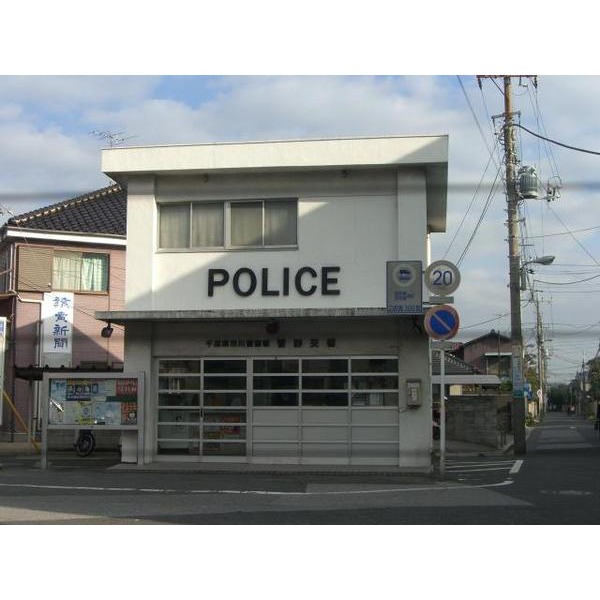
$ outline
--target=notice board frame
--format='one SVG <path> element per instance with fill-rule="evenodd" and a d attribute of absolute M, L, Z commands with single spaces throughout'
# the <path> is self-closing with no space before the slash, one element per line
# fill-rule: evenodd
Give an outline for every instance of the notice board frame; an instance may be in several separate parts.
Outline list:
<path fill-rule="evenodd" d="M 101 373 L 92 371 L 88 372 L 43 373 L 43 406 L 42 431 L 41 468 L 47 469 L 48 445 L 48 431 L 55 430 L 68 430 L 77 431 L 83 429 L 88 429 L 94 431 L 120 431 L 124 432 L 131 431 L 137 433 L 137 465 L 143 464 L 144 430 L 144 372 L 128 373 Z M 51 412 L 53 407 L 57 410 L 57 401 L 50 397 L 51 383 L 54 380 L 74 381 L 79 380 L 89 381 L 96 380 L 106 382 L 115 381 L 115 387 L 118 380 L 136 380 L 137 384 L 136 416 L 135 424 L 112 423 L 108 424 L 100 422 L 79 423 L 61 423 L 51 422 Z"/>

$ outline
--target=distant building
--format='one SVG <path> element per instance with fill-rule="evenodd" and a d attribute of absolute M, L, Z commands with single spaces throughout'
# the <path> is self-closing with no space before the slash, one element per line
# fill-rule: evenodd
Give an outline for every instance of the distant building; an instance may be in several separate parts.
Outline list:
<path fill-rule="evenodd" d="M 124 301 L 126 233 L 126 193 L 119 185 L 113 185 L 96 191 L 13 217 L 0 228 L 0 316 L 5 316 L 8 323 L 4 389 L 14 401 L 19 412 L 32 431 L 40 430 L 40 382 L 43 370 L 60 369 L 105 370 L 123 370 L 123 328 L 114 325 L 110 337 L 102 337 L 101 332 L 105 324 L 96 320 L 94 315 L 97 310 L 120 310 Z M 25 440 L 24 436 L 12 413 L 4 402 L 0 425 L 0 441 Z"/>
<path fill-rule="evenodd" d="M 466 363 L 474 367 L 481 373 L 488 375 L 495 375 L 502 379 L 510 380 L 511 376 L 511 339 L 493 330 L 486 334 L 462 344 L 455 350 L 452 353 Z"/>
<path fill-rule="evenodd" d="M 455 396 L 479 396 L 488 394 L 497 393 L 501 382 L 498 376 L 481 372 L 473 366 L 461 360 L 448 350 L 445 354 L 444 384 L 446 397 Z M 434 407 L 440 400 L 440 387 L 441 381 L 440 352 L 432 351 L 432 369 L 433 399 Z"/>

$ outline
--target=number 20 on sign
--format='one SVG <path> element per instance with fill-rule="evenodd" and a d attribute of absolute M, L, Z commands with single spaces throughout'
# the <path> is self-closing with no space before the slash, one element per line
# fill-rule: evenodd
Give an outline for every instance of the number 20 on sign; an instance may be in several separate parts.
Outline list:
<path fill-rule="evenodd" d="M 439 260 L 430 264 L 425 271 L 425 284 L 432 294 L 439 295 L 444 295 L 453 293 L 458 287 L 461 279 L 459 270 L 453 263 L 443 260 Z"/>

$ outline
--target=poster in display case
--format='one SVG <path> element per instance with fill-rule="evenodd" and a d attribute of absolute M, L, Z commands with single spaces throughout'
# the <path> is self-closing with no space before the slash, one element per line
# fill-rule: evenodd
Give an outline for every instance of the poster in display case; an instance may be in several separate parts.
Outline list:
<path fill-rule="evenodd" d="M 48 426 L 93 426 L 118 427 L 137 426 L 138 418 L 138 404 L 139 384 L 137 376 L 97 376 L 83 377 L 79 375 L 75 377 L 48 377 L 49 410 Z"/>
<path fill-rule="evenodd" d="M 42 424 L 42 465 L 44 469 L 47 463 L 48 430 L 62 429 L 67 430 L 89 429 L 94 430 L 113 430 L 122 431 L 121 444 L 133 442 L 137 446 L 138 464 L 143 459 L 141 454 L 143 433 L 141 425 L 143 421 L 142 406 L 144 373 L 109 373 L 80 372 L 76 373 L 44 373 L 44 395 L 46 399 L 45 417 Z"/>

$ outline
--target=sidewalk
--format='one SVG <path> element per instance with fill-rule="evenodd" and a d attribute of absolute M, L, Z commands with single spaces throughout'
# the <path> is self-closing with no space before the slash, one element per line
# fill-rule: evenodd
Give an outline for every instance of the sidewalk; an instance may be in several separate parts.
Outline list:
<path fill-rule="evenodd" d="M 138 465 L 131 463 L 117 463 L 107 468 L 114 471 L 160 471 L 171 472 L 175 471 L 220 472 L 260 473 L 287 472 L 310 472 L 385 473 L 398 473 L 402 471 L 410 475 L 411 471 L 403 470 L 390 466 L 300 465 L 286 464 L 274 465 L 227 463 L 166 462 L 155 463 L 147 465 Z M 507 453 L 512 447 L 512 436 L 507 436 L 507 444 L 501 448 L 447 439 L 446 448 L 446 459 L 474 456 L 486 456 Z M 21 462 L 25 461 L 34 464 L 42 458 L 30 442 L 0 442 L 0 472 L 4 461 L 7 465 L 14 460 Z M 66 459 L 80 460 L 81 467 L 92 466 L 98 460 L 115 458 L 118 462 L 118 455 L 114 452 L 95 451 L 89 458 L 78 458 L 74 451 L 66 450 L 52 450 L 48 452 L 48 459 L 51 464 L 53 460 Z M 434 442 L 434 463 L 439 454 L 439 442 Z"/>

